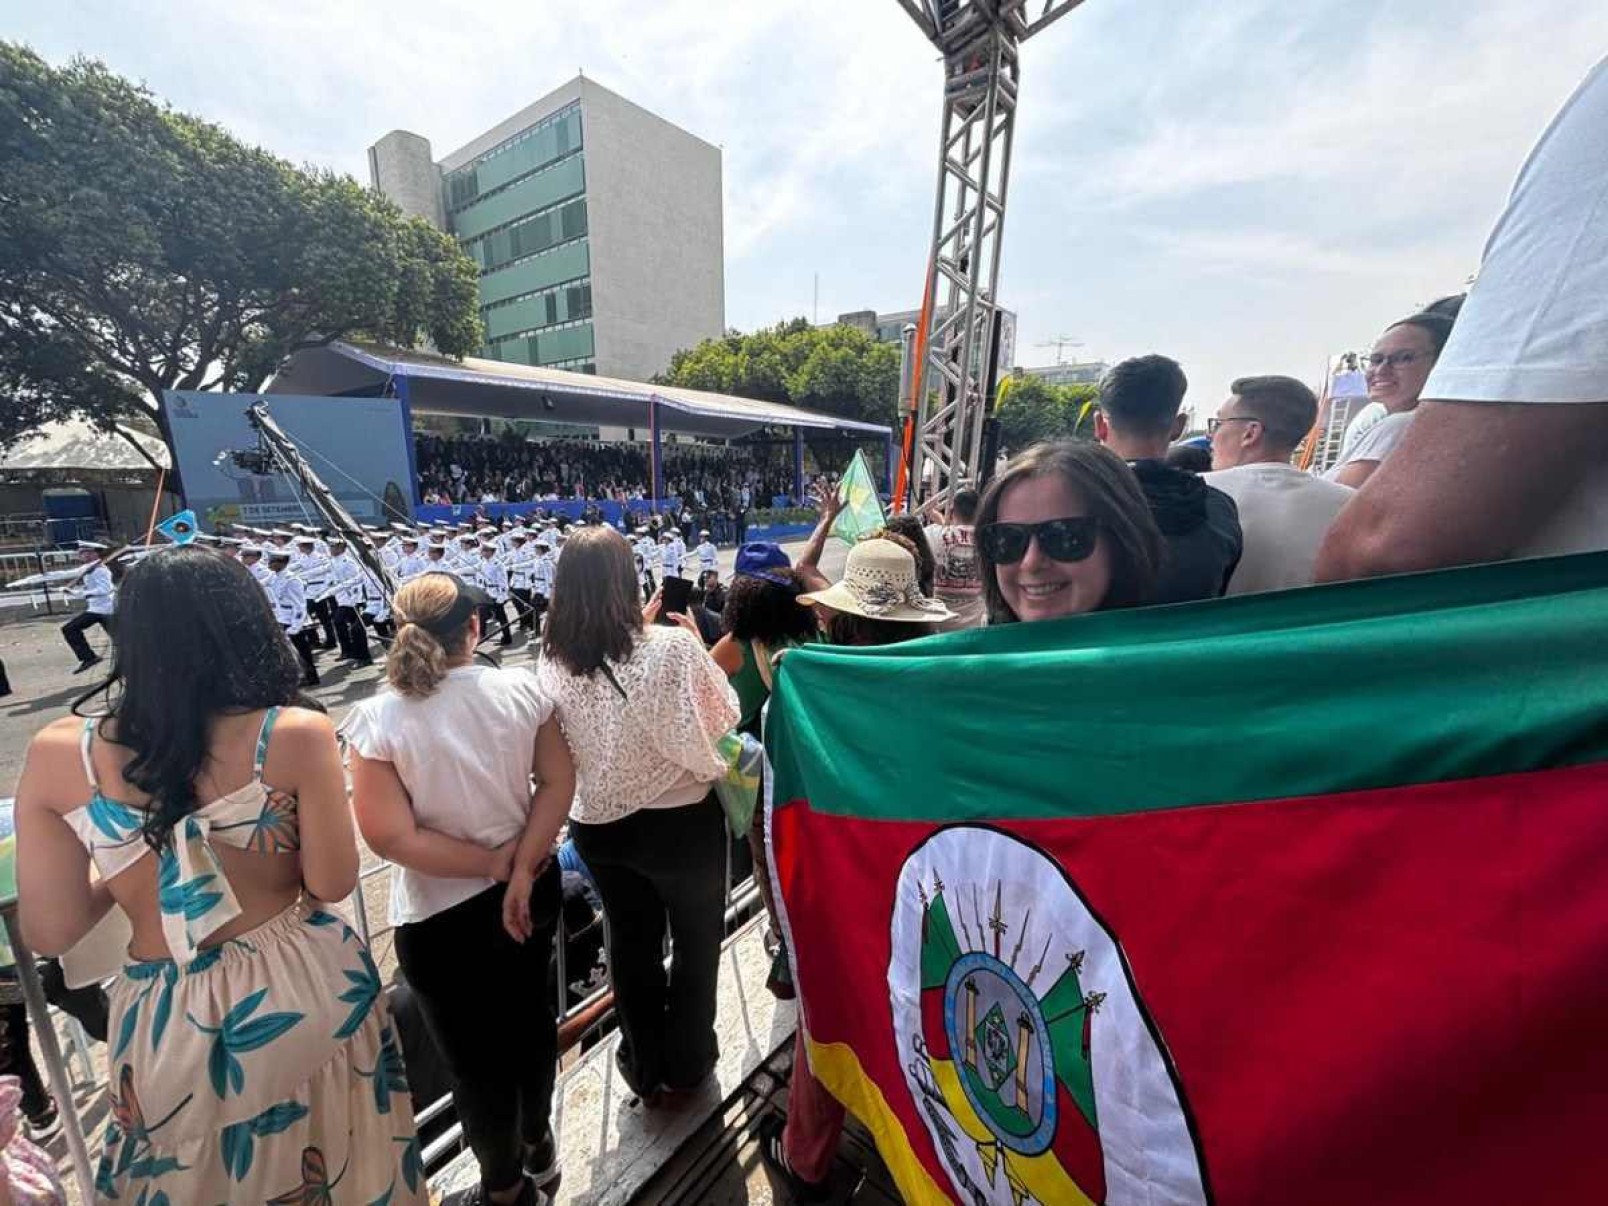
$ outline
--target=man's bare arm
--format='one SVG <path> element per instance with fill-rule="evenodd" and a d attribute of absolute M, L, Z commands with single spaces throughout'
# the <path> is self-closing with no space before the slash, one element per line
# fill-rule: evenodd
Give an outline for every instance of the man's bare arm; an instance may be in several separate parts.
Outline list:
<path fill-rule="evenodd" d="M 1513 403 L 1426 401 L 1396 448 L 1339 514 L 1319 551 L 1316 580 L 1333 581 L 1499 560 L 1511 556 L 1552 514 L 1585 474 L 1608 453 L 1608 402 L 1560 405 Z"/>

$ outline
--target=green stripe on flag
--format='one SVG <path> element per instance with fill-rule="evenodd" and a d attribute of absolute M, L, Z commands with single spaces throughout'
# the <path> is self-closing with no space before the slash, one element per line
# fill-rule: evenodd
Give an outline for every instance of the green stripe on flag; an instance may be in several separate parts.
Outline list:
<path fill-rule="evenodd" d="M 1175 807 L 1297 797 L 1527 771 L 1608 759 L 1608 553 L 1510 563 L 949 635 L 883 649 L 808 648 L 791 653 L 782 666 L 766 732 L 780 801 L 804 797 L 819 811 L 870 818 L 951 820 L 1101 816 Z M 885 770 L 891 750 L 900 751 L 898 775 Z"/>

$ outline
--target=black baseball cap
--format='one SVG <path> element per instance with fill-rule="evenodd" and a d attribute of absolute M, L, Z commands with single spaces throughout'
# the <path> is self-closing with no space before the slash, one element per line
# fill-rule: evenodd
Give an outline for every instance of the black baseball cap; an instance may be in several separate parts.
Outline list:
<path fill-rule="evenodd" d="M 457 588 L 457 597 L 447 611 L 429 621 L 410 621 L 439 638 L 451 635 L 461 629 L 481 605 L 491 604 L 492 600 L 488 594 L 454 574 L 446 573 L 433 573 L 425 576 L 448 578 Z"/>

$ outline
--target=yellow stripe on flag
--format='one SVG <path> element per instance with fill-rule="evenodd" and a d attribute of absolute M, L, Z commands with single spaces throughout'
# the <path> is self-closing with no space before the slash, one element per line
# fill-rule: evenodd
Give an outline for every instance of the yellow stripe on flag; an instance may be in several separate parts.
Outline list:
<path fill-rule="evenodd" d="M 917 1206 L 950 1206 L 951 1196 L 939 1188 L 911 1147 L 902 1125 L 886 1101 L 879 1087 L 864 1073 L 852 1049 L 844 1043 L 818 1043 L 806 1036 L 805 1042 L 811 1070 L 826 1088 L 867 1127 L 905 1202 Z"/>

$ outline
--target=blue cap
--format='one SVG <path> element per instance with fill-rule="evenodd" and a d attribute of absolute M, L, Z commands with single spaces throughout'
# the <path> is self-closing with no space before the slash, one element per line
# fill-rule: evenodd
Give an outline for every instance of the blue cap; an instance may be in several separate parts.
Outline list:
<path fill-rule="evenodd" d="M 791 564 L 787 555 L 776 543 L 762 542 L 754 542 L 743 545 L 738 551 L 735 564 L 735 574 L 755 577 L 783 586 L 794 586 L 794 582 L 774 571 L 790 568 Z"/>

